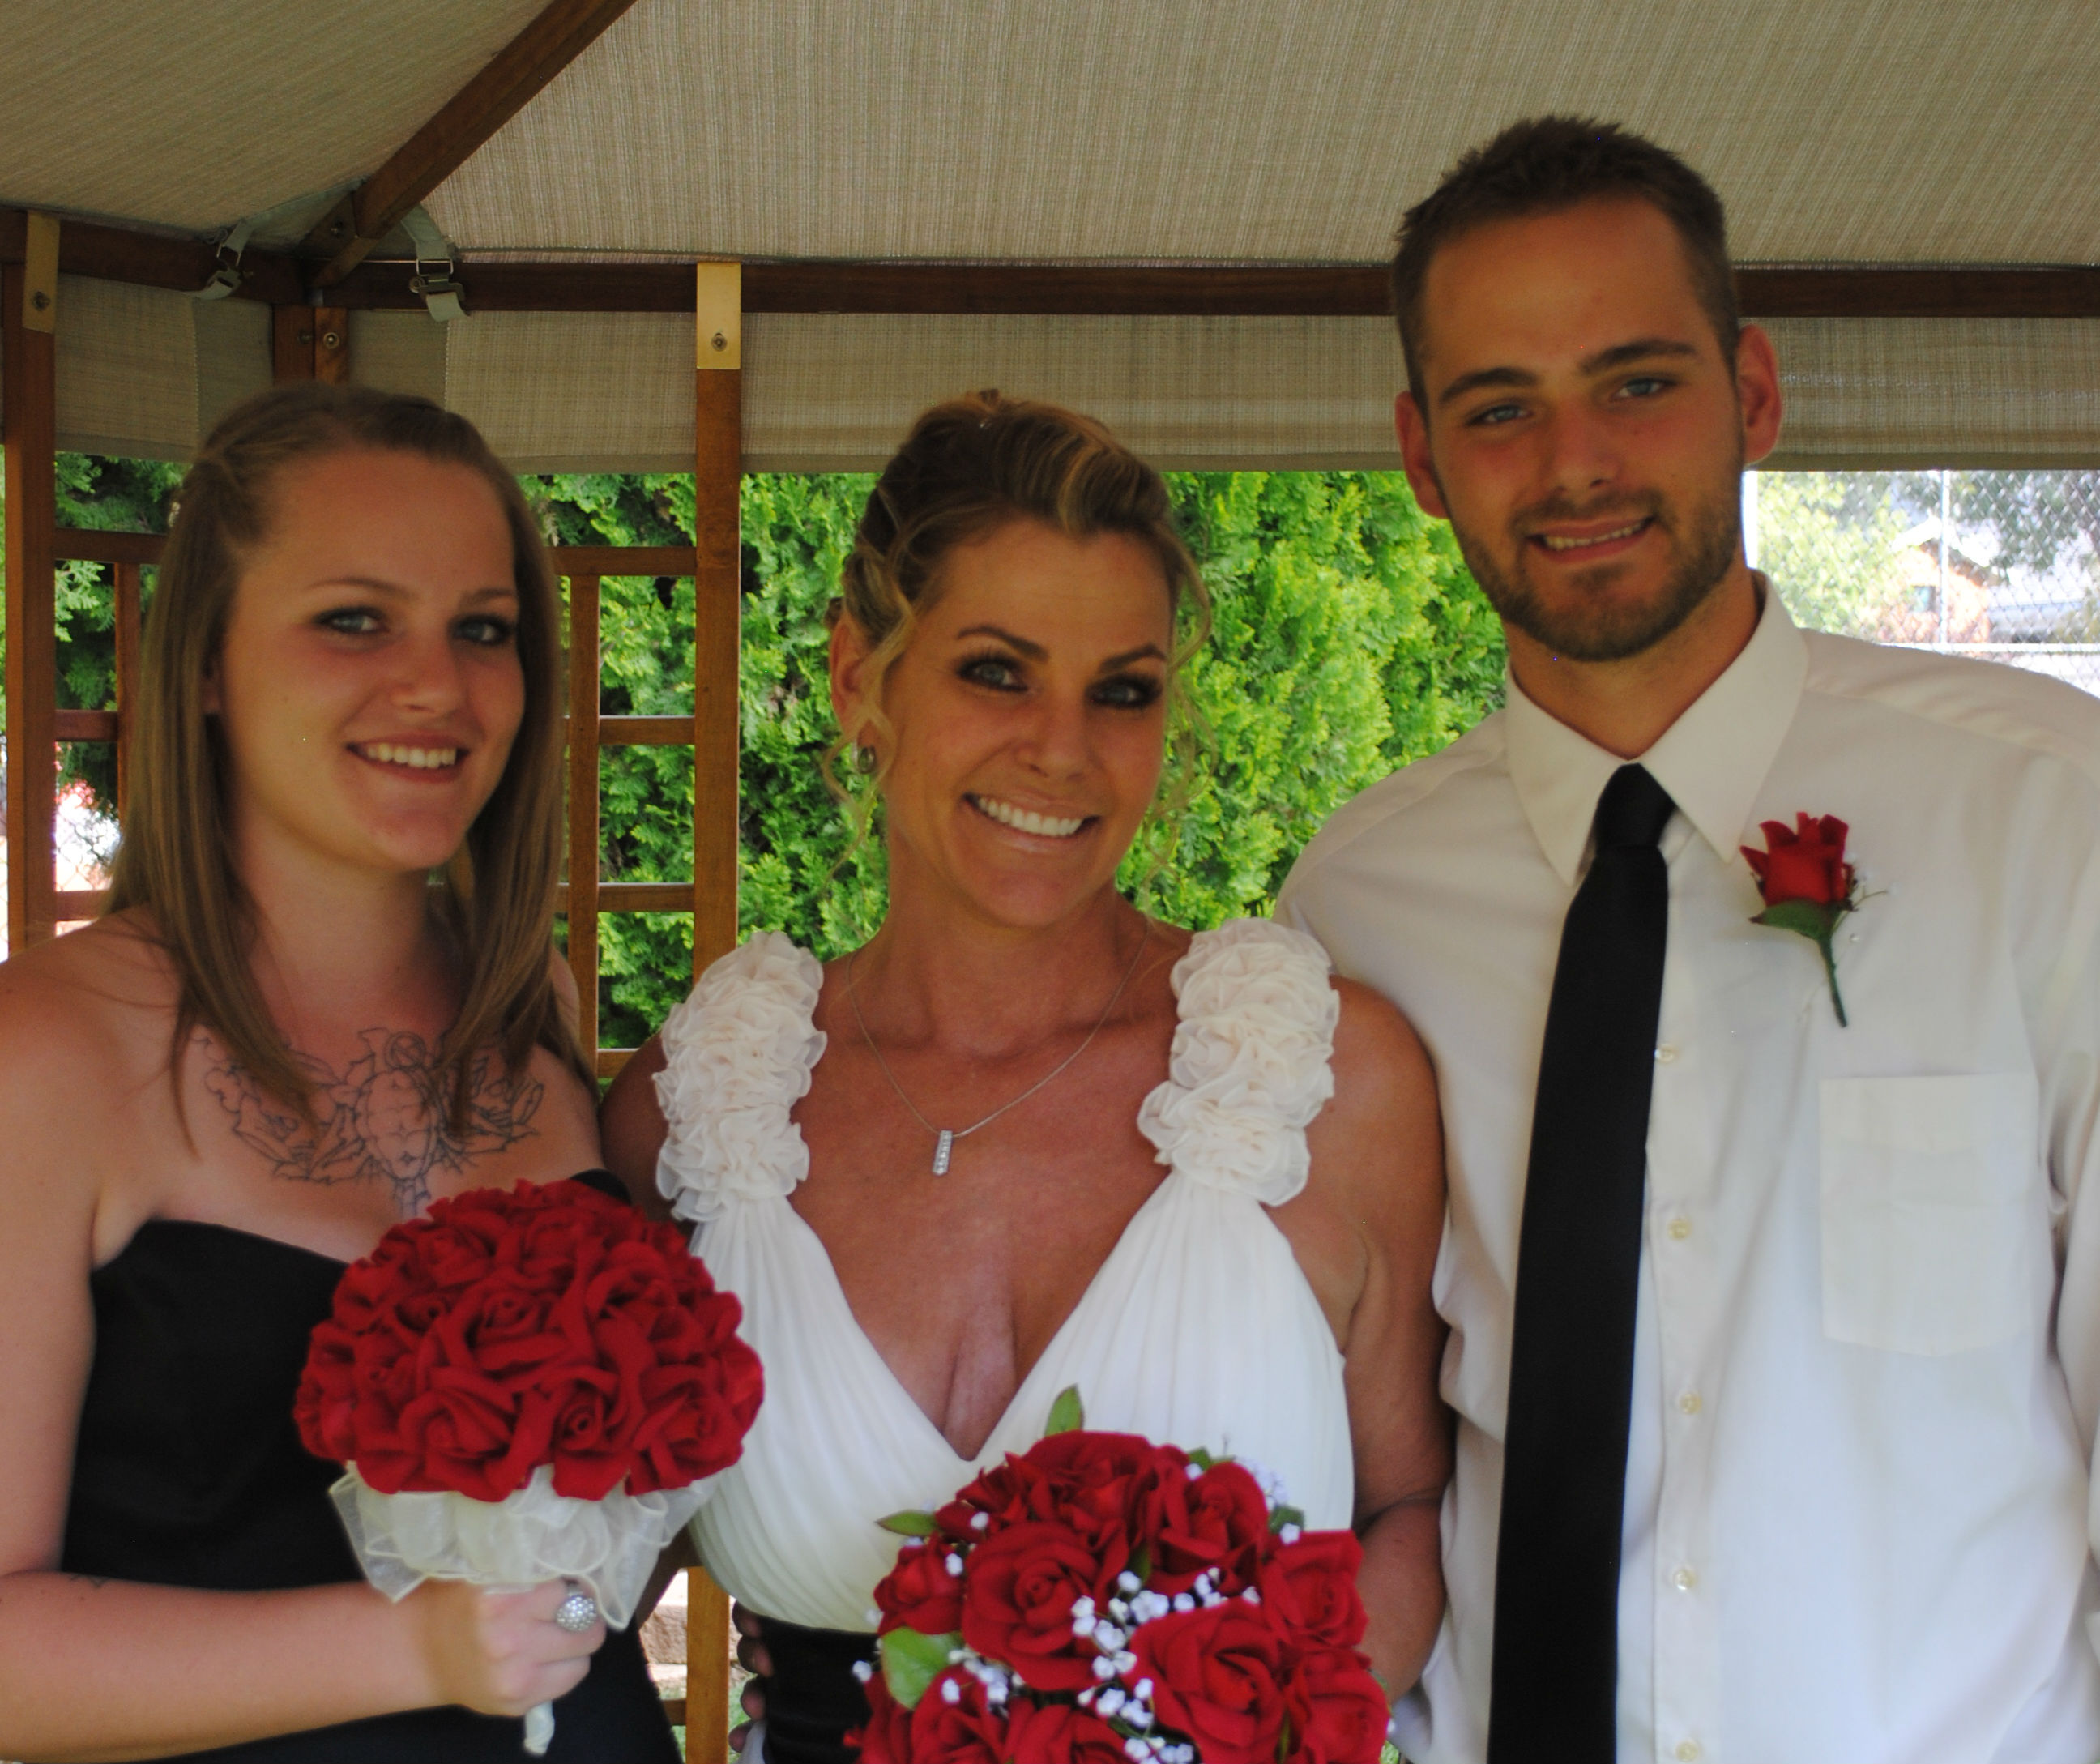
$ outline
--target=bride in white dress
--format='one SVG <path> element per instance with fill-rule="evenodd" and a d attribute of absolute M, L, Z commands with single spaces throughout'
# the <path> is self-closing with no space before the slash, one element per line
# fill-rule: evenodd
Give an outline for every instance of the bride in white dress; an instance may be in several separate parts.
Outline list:
<path fill-rule="evenodd" d="M 938 1503 L 982 1466 L 1039 1437 L 1057 1391 L 1076 1385 L 1090 1425 L 1227 1452 L 1273 1472 L 1312 1526 L 1359 1531 L 1372 1663 L 1396 1696 L 1416 1680 L 1442 1608 L 1437 1521 L 1449 1449 L 1435 1381 L 1443 1334 L 1429 1297 L 1444 1205 L 1434 1081 L 1413 1033 L 1382 999 L 1337 979 L 1310 938 L 1258 919 L 1194 935 L 1146 919 L 1115 890 L 1115 871 L 1158 792 L 1180 633 L 1199 633 L 1207 607 L 1158 475 L 1088 419 L 982 393 L 927 412 L 870 496 L 833 621 L 831 686 L 845 741 L 880 789 L 890 888 L 888 917 L 864 948 L 825 968 L 783 936 L 761 933 L 712 967 L 612 1089 L 603 1122 L 608 1158 L 629 1180 L 654 1175 L 721 1284 L 739 1294 L 768 1383 L 761 1418 L 695 1529 L 703 1559 L 738 1601 L 768 1764 L 841 1764 L 840 1734 L 865 1713 L 850 1667 L 871 1643 L 871 1590 L 896 1555 L 878 1517 Z"/>

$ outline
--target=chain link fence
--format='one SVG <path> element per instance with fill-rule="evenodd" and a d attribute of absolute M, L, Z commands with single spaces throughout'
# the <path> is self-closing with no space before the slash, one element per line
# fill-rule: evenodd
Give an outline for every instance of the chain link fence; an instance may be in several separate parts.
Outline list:
<path fill-rule="evenodd" d="M 1745 539 L 1752 562 L 1771 579 L 1798 623 L 1842 634 L 2007 663 L 2100 694 L 2100 470 L 1961 471 L 1935 472 L 1751 472 L 1744 479 Z"/>

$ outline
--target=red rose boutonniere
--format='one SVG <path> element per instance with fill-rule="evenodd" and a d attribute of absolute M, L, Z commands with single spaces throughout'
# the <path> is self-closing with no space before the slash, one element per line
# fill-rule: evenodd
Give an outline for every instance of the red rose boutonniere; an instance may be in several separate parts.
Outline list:
<path fill-rule="evenodd" d="M 1768 849 L 1761 852 L 1745 845 L 1741 849 L 1755 876 L 1766 908 L 1751 923 L 1794 932 L 1814 941 L 1822 955 L 1837 1018 L 1842 1026 L 1848 1025 L 1836 971 L 1833 942 L 1838 926 L 1864 901 L 1855 867 L 1844 859 L 1848 824 L 1833 816 L 1815 817 L 1799 813 L 1795 829 L 1774 820 L 1761 823 Z"/>

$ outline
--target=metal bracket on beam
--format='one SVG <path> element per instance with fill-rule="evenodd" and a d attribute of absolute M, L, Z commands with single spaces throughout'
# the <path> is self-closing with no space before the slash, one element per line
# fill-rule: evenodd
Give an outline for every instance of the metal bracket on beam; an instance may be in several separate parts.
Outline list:
<path fill-rule="evenodd" d="M 192 298 L 207 301 L 225 298 L 238 291 L 243 278 L 239 264 L 256 225 L 257 217 L 240 221 L 219 242 L 217 249 L 217 265 L 206 284 L 193 291 Z"/>
<path fill-rule="evenodd" d="M 412 240 L 416 253 L 415 272 L 408 284 L 410 291 L 421 297 L 432 320 L 447 324 L 465 316 L 462 302 L 464 290 L 456 277 L 456 255 L 451 245 L 420 204 L 404 214 L 400 223 Z"/>

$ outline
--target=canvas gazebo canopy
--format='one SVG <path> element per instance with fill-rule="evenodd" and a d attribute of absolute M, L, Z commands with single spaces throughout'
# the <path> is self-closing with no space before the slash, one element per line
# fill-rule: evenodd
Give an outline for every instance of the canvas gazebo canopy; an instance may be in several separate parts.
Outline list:
<path fill-rule="evenodd" d="M 151 233 L 141 244 L 67 230 L 61 300 L 56 422 L 61 447 L 180 456 L 218 411 L 271 376 L 271 306 L 307 297 L 284 251 L 379 167 L 457 254 L 467 319 L 436 325 L 408 289 L 409 239 L 398 227 L 323 301 L 346 312 L 350 377 L 426 392 L 473 416 L 520 469 L 664 469 L 691 462 L 691 262 L 744 262 L 743 464 L 750 470 L 874 465 L 925 402 L 979 383 L 1060 399 L 1097 413 L 1163 464 L 1389 466 L 1395 353 L 1377 271 L 1398 216 L 1465 148 L 1513 117 L 1550 108 L 1621 119 L 1690 157 L 1727 198 L 1749 306 L 1773 324 L 1787 373 L 1786 464 L 2049 465 L 2090 462 L 2100 442 L 2100 223 L 2099 9 L 2086 0 L 372 0 L 319 12 L 280 0 L 13 0 L 0 117 L 0 202 Z M 389 161 L 510 46 L 514 65 L 404 166 Z M 214 241 L 252 219 L 239 296 L 198 302 Z"/>

